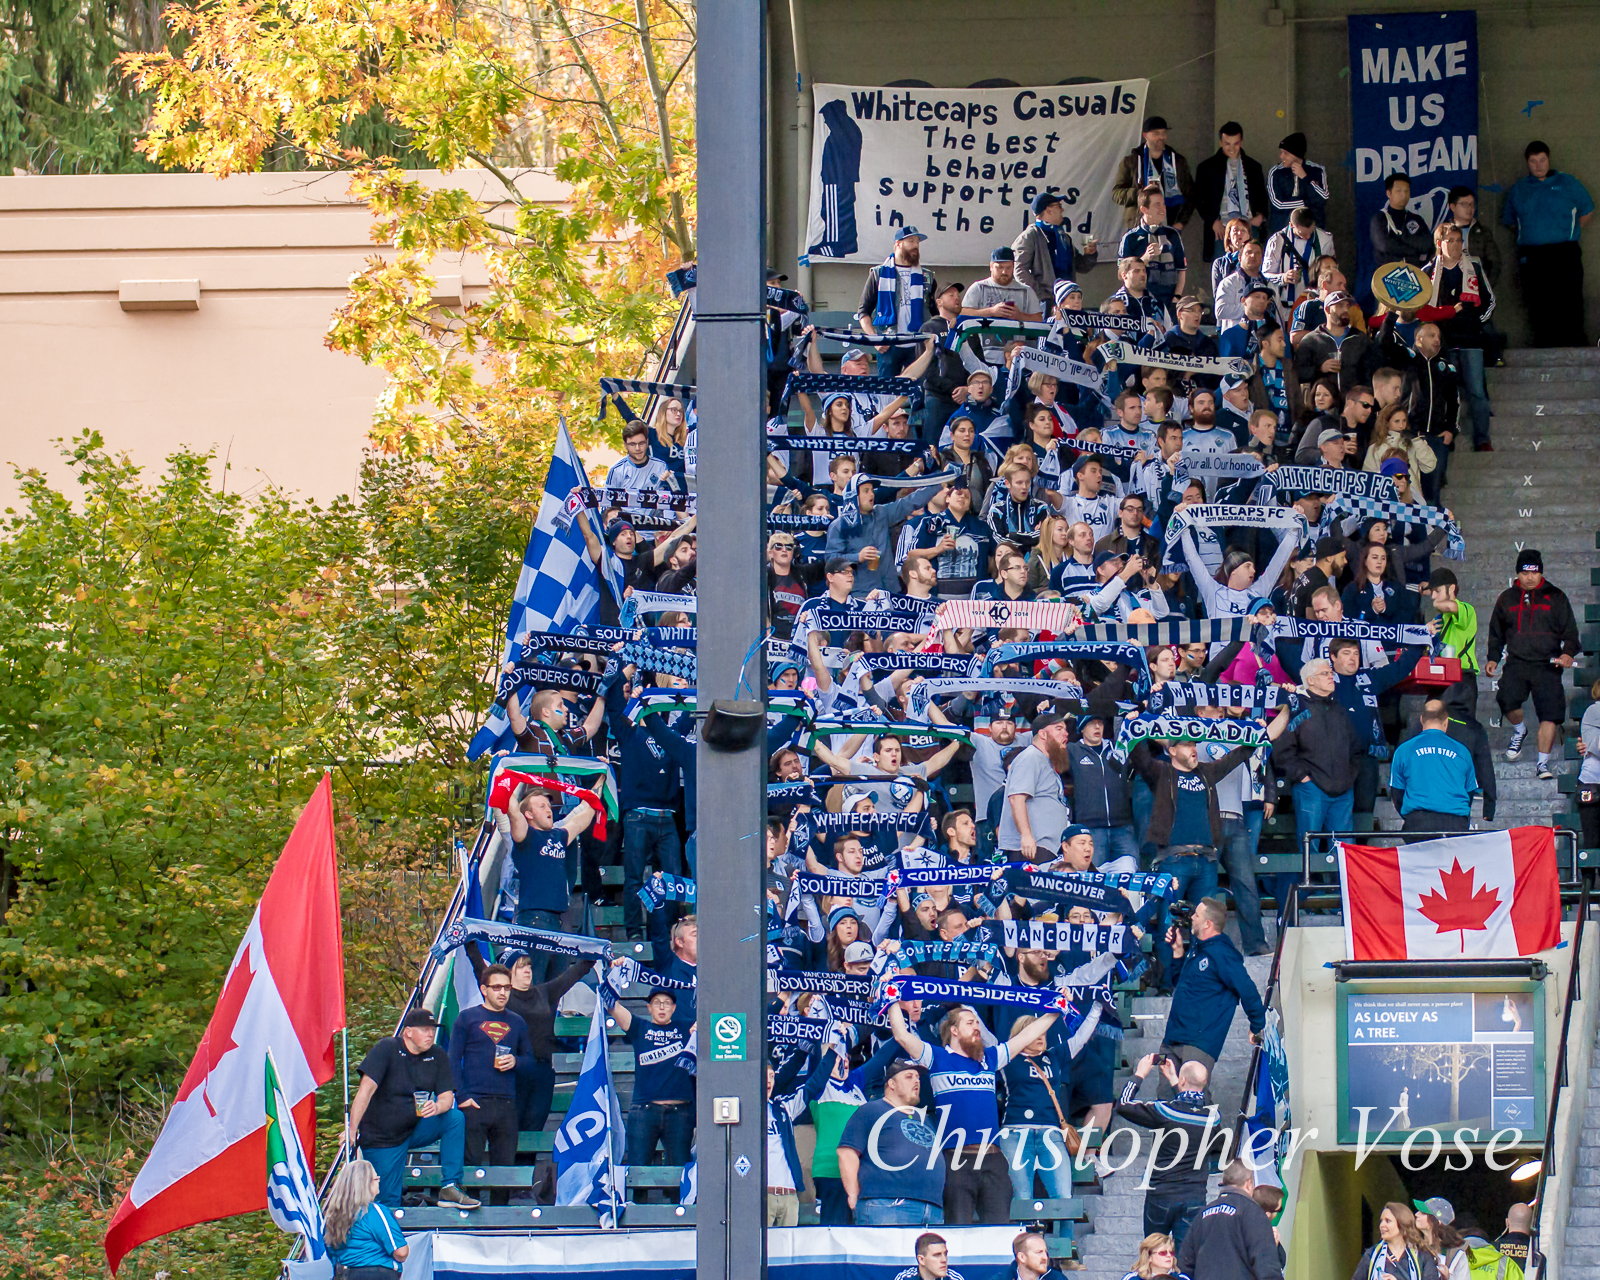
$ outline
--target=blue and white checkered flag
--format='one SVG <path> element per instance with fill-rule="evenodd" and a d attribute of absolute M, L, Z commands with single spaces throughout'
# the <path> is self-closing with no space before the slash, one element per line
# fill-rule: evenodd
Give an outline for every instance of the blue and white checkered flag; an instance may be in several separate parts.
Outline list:
<path fill-rule="evenodd" d="M 584 507 L 569 517 L 565 509 L 573 489 L 590 485 L 563 418 L 544 487 L 544 491 L 508 616 L 501 666 L 510 660 L 522 636 L 531 631 L 572 632 L 577 626 L 597 623 L 602 589 L 600 572 L 590 558 L 577 520 L 593 521 L 595 516 Z M 505 711 L 495 706 L 468 746 L 468 759 L 475 759 L 487 751 L 515 747 Z M 607 552 L 605 570 L 606 580 L 619 603 L 622 595 L 621 566 Z"/>
<path fill-rule="evenodd" d="M 623 1162 L 624 1133 L 618 1100 L 612 1079 L 605 1032 L 606 1013 L 603 1006 L 597 1002 L 580 1072 L 567 1115 L 552 1141 L 557 1177 L 557 1205 L 587 1204 L 596 1210 L 603 1228 L 616 1228 L 626 1197 L 627 1169 Z"/>

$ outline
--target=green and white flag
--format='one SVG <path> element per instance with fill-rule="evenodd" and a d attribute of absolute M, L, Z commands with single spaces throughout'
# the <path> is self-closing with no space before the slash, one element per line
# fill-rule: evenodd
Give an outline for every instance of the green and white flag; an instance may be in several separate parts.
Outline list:
<path fill-rule="evenodd" d="M 444 985 L 438 1017 L 446 1043 L 459 1013 L 483 1003 L 474 967 L 465 947 L 457 947 L 446 962 L 450 965 L 450 978 Z M 462 914 L 469 919 L 486 919 L 481 885 L 476 867 L 463 852 L 460 859 L 464 889 Z M 493 962 L 493 951 L 485 947 L 483 955 L 486 962 Z"/>
<path fill-rule="evenodd" d="M 270 1048 L 265 1059 L 265 1094 L 267 1205 L 271 1217 L 283 1232 L 305 1236 L 307 1260 L 292 1265 L 296 1280 L 310 1280 L 318 1276 L 332 1280 L 333 1266 L 324 1242 L 324 1224 L 315 1185 L 293 1116 L 291 1105 L 283 1090 Z"/>

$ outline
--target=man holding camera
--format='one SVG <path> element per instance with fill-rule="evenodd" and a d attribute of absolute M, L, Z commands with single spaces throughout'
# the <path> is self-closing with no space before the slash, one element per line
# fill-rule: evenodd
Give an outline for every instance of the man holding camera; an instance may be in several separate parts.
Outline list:
<path fill-rule="evenodd" d="M 1206 1143 L 1228 1145 L 1228 1127 L 1216 1121 L 1216 1109 L 1208 1100 L 1209 1067 L 1198 1061 L 1181 1062 L 1163 1049 L 1162 1053 L 1148 1054 L 1139 1060 L 1115 1107 L 1115 1114 L 1153 1133 L 1151 1153 L 1147 1161 L 1148 1181 L 1143 1214 L 1144 1234 L 1171 1234 L 1176 1248 L 1180 1247 L 1192 1221 L 1206 1204 L 1208 1165 Z M 1156 1068 L 1160 1069 L 1162 1091 L 1172 1101 L 1140 1102 L 1135 1099 L 1145 1078 Z"/>
<path fill-rule="evenodd" d="M 1166 936 L 1173 955 L 1174 996 L 1160 1052 L 1179 1064 L 1198 1063 L 1204 1070 L 1199 1087 L 1204 1092 L 1211 1071 L 1221 1053 L 1236 1009 L 1243 1004 L 1255 1044 L 1265 1024 L 1265 1008 L 1238 948 L 1223 931 L 1228 910 L 1221 898 L 1207 897 L 1197 903 L 1192 916 L 1192 944 L 1186 944 L 1180 929 L 1171 926 Z M 1176 1081 L 1163 1080 L 1161 1094 L 1165 1099 L 1175 1096 Z"/>

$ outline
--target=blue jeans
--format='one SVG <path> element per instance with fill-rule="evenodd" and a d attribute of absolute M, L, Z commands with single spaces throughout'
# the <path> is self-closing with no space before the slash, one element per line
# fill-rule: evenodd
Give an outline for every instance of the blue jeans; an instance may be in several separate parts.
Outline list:
<path fill-rule="evenodd" d="M 1105 828 L 1091 828 L 1094 845 L 1093 863 L 1096 868 L 1113 859 L 1130 856 L 1137 861 L 1139 857 L 1139 847 L 1132 824 Z"/>
<path fill-rule="evenodd" d="M 918 1200 L 880 1199 L 859 1199 L 854 1212 L 855 1226 L 931 1226 L 944 1225 L 943 1205 Z"/>
<path fill-rule="evenodd" d="M 642 905 L 638 895 L 648 862 L 653 854 L 662 872 L 682 876 L 683 868 L 680 840 L 675 820 L 671 815 L 634 809 L 624 813 L 623 857 L 624 877 L 623 900 L 626 931 L 629 939 L 640 940 L 644 938 L 644 919 Z M 664 947 L 667 940 L 652 938 Z"/>
<path fill-rule="evenodd" d="M 1466 402 L 1472 425 L 1473 445 L 1489 442 L 1491 410 L 1485 379 L 1485 354 L 1482 348 L 1462 347 L 1451 350 L 1450 355 L 1460 374 L 1460 388 Z"/>
<path fill-rule="evenodd" d="M 387 1148 L 361 1147 L 361 1155 L 373 1165 L 380 1178 L 379 1203 L 391 1208 L 401 1207 L 406 1159 L 409 1151 L 439 1142 L 442 1183 L 459 1187 L 463 1176 L 464 1156 L 465 1118 L 460 1110 L 453 1108 L 446 1113 L 420 1119 L 406 1144 Z"/>
<path fill-rule="evenodd" d="M 1014 1198 L 1031 1199 L 1034 1195 L 1034 1180 L 1036 1174 L 1047 1197 L 1054 1199 L 1070 1198 L 1072 1194 L 1070 1164 L 1071 1157 L 1067 1153 L 1063 1134 L 1056 1127 L 1008 1127 L 1000 1131 L 998 1145 L 1005 1156 Z M 1047 1133 L 1056 1134 L 1047 1145 L 1044 1139 Z"/>
<path fill-rule="evenodd" d="M 657 1140 L 661 1142 L 665 1165 L 680 1166 L 687 1163 L 692 1145 L 695 1123 L 695 1109 L 693 1101 L 676 1104 L 639 1103 L 631 1107 L 626 1119 L 626 1163 L 631 1166 L 646 1166 L 652 1163 Z"/>
<path fill-rule="evenodd" d="M 1218 863 L 1201 855 L 1191 854 L 1168 858 L 1156 866 L 1155 870 L 1175 876 L 1178 882 L 1176 899 L 1195 904 L 1202 898 L 1215 894 L 1218 886 Z M 1155 951 L 1164 968 L 1166 984 L 1170 987 L 1173 955 L 1163 933 L 1155 938 Z"/>
<path fill-rule="evenodd" d="M 1145 1234 L 1167 1234 L 1173 1237 L 1175 1248 L 1181 1248 L 1182 1242 L 1198 1213 L 1204 1206 L 1204 1202 L 1170 1202 L 1155 1200 L 1147 1193 L 1143 1211 L 1143 1223 Z"/>
<path fill-rule="evenodd" d="M 1139 841 L 1142 855 L 1148 859 L 1154 859 L 1156 848 L 1145 840 L 1153 811 L 1154 799 L 1152 791 L 1140 774 L 1133 777 L 1130 789 L 1130 798 L 1134 821 L 1134 837 Z"/>
<path fill-rule="evenodd" d="M 1251 838 L 1247 817 L 1223 816 L 1224 841 L 1220 852 L 1222 866 L 1227 870 L 1230 891 L 1238 917 L 1242 948 L 1247 954 L 1266 945 L 1255 875 L 1255 850 L 1262 818 L 1261 811 L 1256 810 L 1256 839 Z"/>
<path fill-rule="evenodd" d="M 557 912 L 535 908 L 518 909 L 516 920 L 517 925 L 560 932 L 562 928 L 562 916 Z M 532 984 L 538 985 L 547 981 L 551 971 L 555 966 L 557 959 L 548 952 L 532 951 L 528 953 L 532 971 Z"/>
<path fill-rule="evenodd" d="M 1353 824 L 1354 810 L 1354 789 L 1337 796 L 1330 796 L 1313 782 L 1305 781 L 1294 784 L 1292 791 L 1296 823 L 1297 851 L 1305 849 L 1305 838 L 1308 834 L 1350 830 Z M 1275 879 L 1279 887 L 1299 882 L 1299 877 L 1279 875 Z M 1284 899 L 1275 888 L 1275 896 L 1280 896 L 1280 916 Z M 1313 867 L 1317 866 L 1314 849 Z M 1324 846 L 1330 842 L 1317 842 Z"/>

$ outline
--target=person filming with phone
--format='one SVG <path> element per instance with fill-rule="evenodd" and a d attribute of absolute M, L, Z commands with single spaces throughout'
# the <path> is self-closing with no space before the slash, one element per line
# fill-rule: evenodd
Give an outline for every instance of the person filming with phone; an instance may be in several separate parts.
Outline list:
<path fill-rule="evenodd" d="M 1150 1153 L 1145 1163 L 1148 1180 L 1143 1212 L 1144 1233 L 1172 1235 L 1175 1249 L 1180 1247 L 1192 1221 L 1205 1206 L 1210 1154 L 1206 1127 L 1210 1126 L 1209 1144 L 1222 1153 L 1226 1153 L 1228 1127 L 1215 1120 L 1216 1109 L 1207 1097 L 1210 1070 L 1200 1061 L 1181 1062 L 1168 1053 L 1152 1053 L 1140 1058 L 1114 1109 L 1114 1114 L 1133 1124 L 1152 1131 Z M 1161 1080 L 1176 1094 L 1170 1102 L 1141 1102 L 1136 1099 L 1144 1080 L 1158 1068 Z"/>

